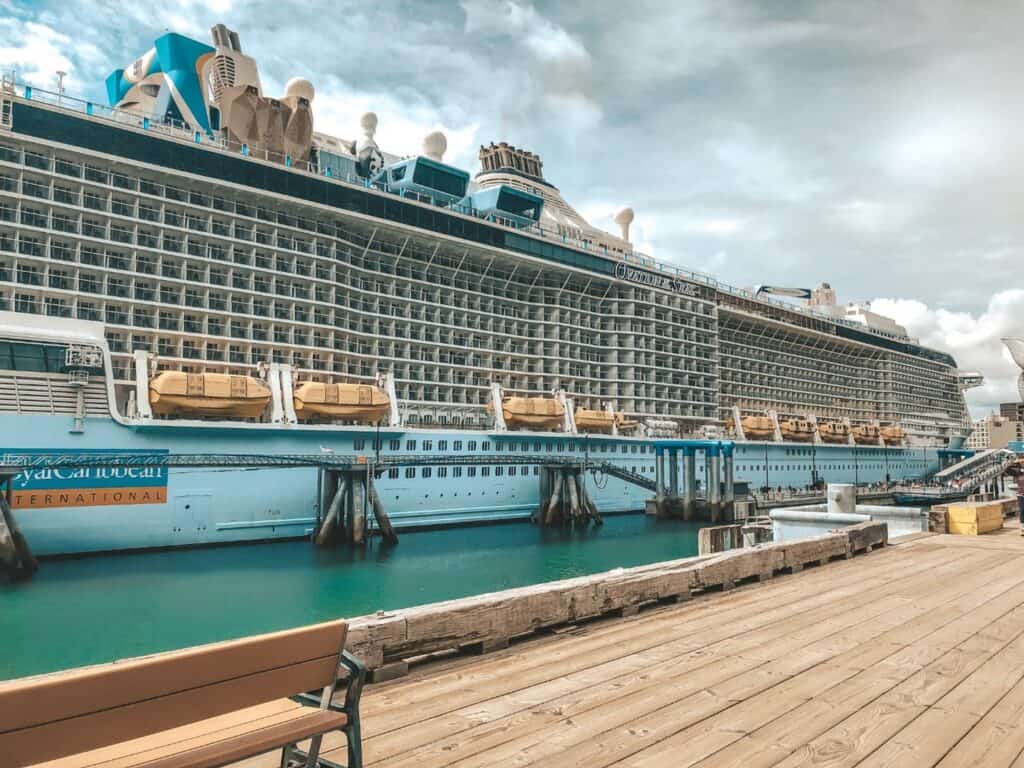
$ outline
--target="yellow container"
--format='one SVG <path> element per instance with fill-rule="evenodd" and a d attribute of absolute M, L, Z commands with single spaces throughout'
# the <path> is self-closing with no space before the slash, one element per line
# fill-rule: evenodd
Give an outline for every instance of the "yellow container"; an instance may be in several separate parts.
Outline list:
<path fill-rule="evenodd" d="M 1003 516 L 1002 505 L 997 502 L 971 502 L 953 504 L 949 505 L 947 514 L 948 522 L 948 530 L 949 534 L 966 535 L 978 535 L 1001 529 L 1003 524 Z"/>

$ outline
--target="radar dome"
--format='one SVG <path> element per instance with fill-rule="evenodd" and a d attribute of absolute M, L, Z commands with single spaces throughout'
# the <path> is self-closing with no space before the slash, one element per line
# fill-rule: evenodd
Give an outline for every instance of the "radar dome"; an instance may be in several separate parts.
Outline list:
<path fill-rule="evenodd" d="M 634 218 L 634 212 L 632 208 L 627 207 L 622 209 L 614 215 L 614 220 L 619 226 L 621 230 L 621 236 L 623 240 L 629 241 L 629 232 L 630 226 Z"/>
<path fill-rule="evenodd" d="M 372 112 L 366 112 L 360 119 L 360 125 L 366 135 L 373 137 L 378 124 L 378 118 L 376 114 Z"/>
<path fill-rule="evenodd" d="M 447 140 L 445 134 L 439 131 L 434 131 L 427 135 L 423 141 L 423 154 L 430 159 L 441 162 L 444 154 L 447 148 Z"/>
<path fill-rule="evenodd" d="M 299 77 L 291 78 L 286 84 L 285 89 L 285 97 L 289 99 L 293 99 L 303 98 L 312 104 L 315 94 L 315 89 L 311 82 L 307 79 Z"/>

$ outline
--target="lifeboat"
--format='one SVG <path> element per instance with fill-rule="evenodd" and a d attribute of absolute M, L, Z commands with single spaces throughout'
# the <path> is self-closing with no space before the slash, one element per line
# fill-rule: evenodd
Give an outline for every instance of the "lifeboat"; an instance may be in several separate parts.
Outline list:
<path fill-rule="evenodd" d="M 621 412 L 611 412 L 604 410 L 593 410 L 581 408 L 577 408 L 575 412 L 575 420 L 578 430 L 588 432 L 611 432 L 613 424 L 619 431 L 626 431 L 634 429 L 638 426 L 637 420 L 627 420 Z"/>
<path fill-rule="evenodd" d="M 882 427 L 880 432 L 883 442 L 888 446 L 895 446 L 902 445 L 905 435 L 901 427 L 897 425 Z"/>
<path fill-rule="evenodd" d="M 853 428 L 853 435 L 856 443 L 862 445 L 878 445 L 880 431 L 878 427 L 873 425 L 858 425 Z"/>
<path fill-rule="evenodd" d="M 748 439 L 770 439 L 774 437 L 774 425 L 771 419 L 766 416 L 744 416 L 741 421 L 744 434 Z"/>
<path fill-rule="evenodd" d="M 534 429 L 555 429 L 563 424 L 565 409 L 562 403 L 553 398 L 535 397 L 512 397 L 502 400 L 502 414 L 507 427 L 526 427 Z M 489 402 L 487 410 L 492 411 L 493 407 Z"/>
<path fill-rule="evenodd" d="M 781 433 L 784 440 L 804 442 L 812 440 L 815 431 L 814 426 L 810 421 L 803 419 L 783 419 L 779 424 Z"/>
<path fill-rule="evenodd" d="M 610 432 L 618 422 L 621 415 L 608 411 L 577 408 L 575 412 L 575 420 L 577 428 L 581 431 L 596 432 Z"/>
<path fill-rule="evenodd" d="M 296 416 L 302 420 L 322 419 L 351 421 L 365 423 L 377 423 L 387 418 L 390 411 L 390 396 L 377 386 L 351 383 L 331 384 L 320 382 L 299 382 L 293 390 L 293 399 Z"/>
<path fill-rule="evenodd" d="M 823 441 L 827 443 L 847 443 L 850 435 L 850 429 L 846 424 L 839 422 L 819 422 L 819 433 Z"/>
<path fill-rule="evenodd" d="M 256 418 L 262 415 L 271 399 L 271 391 L 265 383 L 254 377 L 213 373 L 194 374 L 175 371 L 164 371 L 151 379 L 149 385 L 149 400 L 154 414 L 172 416 L 189 416 L 231 418 Z"/>

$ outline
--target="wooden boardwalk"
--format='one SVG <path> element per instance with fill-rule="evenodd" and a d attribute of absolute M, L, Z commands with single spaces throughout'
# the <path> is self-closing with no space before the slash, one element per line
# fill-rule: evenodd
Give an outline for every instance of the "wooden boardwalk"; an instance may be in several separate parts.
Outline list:
<path fill-rule="evenodd" d="M 927 536 L 866 555 L 619 620 L 604 621 L 525 642 L 495 654 L 431 664 L 396 682 L 369 687 L 363 699 L 366 763 L 374 768 L 504 766 L 663 766 L 667 768 L 743 766 L 1024 766 L 1024 539 L 1009 524 L 1002 532 L 982 537 Z M 274 767 L 277 757 L 267 756 L 241 764 L 251 768 Z M 342 749 L 325 756 L 343 761 Z"/>

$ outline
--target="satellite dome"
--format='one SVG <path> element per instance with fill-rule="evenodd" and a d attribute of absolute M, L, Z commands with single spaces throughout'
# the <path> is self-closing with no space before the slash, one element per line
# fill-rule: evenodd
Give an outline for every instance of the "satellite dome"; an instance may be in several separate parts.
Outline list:
<path fill-rule="evenodd" d="M 378 124 L 378 118 L 376 114 L 372 112 L 366 112 L 360 119 L 360 125 L 364 132 L 370 136 L 374 134 Z"/>
<path fill-rule="evenodd" d="M 286 84 L 285 89 L 285 98 L 303 98 L 312 103 L 315 93 L 315 89 L 311 82 L 307 79 L 299 77 L 291 78 Z"/>
<path fill-rule="evenodd" d="M 423 154 L 430 159 L 441 162 L 444 154 L 447 148 L 447 140 L 445 134 L 439 131 L 435 131 L 428 134 L 423 141 Z"/>
<path fill-rule="evenodd" d="M 618 224 L 621 230 L 623 240 L 629 241 L 629 229 L 634 217 L 634 212 L 632 208 L 626 207 L 617 212 L 614 217 L 614 221 Z"/>

